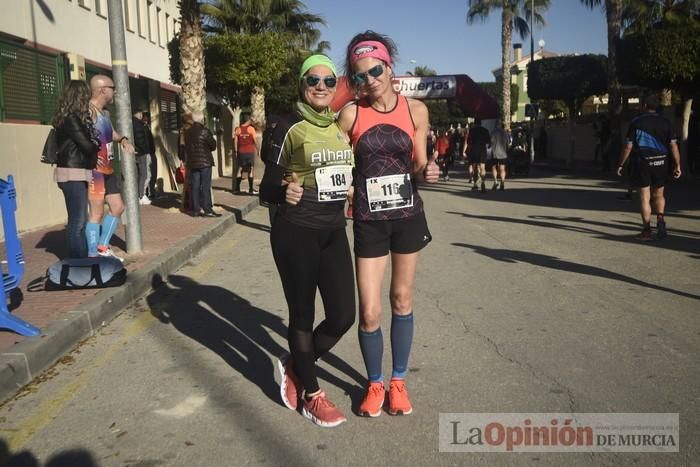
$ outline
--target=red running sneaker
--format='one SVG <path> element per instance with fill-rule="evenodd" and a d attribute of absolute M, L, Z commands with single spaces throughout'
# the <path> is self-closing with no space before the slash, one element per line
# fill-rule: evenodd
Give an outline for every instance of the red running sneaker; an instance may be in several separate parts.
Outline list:
<path fill-rule="evenodd" d="M 296 410 L 298 406 L 298 402 L 303 390 L 302 385 L 294 370 L 292 358 L 288 353 L 278 358 L 277 365 L 281 377 L 280 382 L 280 395 L 285 406 L 292 410 Z"/>
<path fill-rule="evenodd" d="M 386 391 L 382 382 L 369 382 L 368 385 L 367 391 L 358 409 L 358 415 L 366 417 L 377 417 L 381 414 L 381 410 L 384 404 Z"/>
<path fill-rule="evenodd" d="M 346 418 L 326 396 L 324 392 L 322 391 L 311 398 L 310 402 L 304 399 L 303 404 L 302 415 L 317 425 L 324 427 L 334 427 L 346 421 Z"/>
<path fill-rule="evenodd" d="M 390 383 L 389 396 L 389 414 L 394 415 L 407 415 L 412 413 L 412 408 L 405 385 L 405 381 L 402 379 L 392 379 Z"/>

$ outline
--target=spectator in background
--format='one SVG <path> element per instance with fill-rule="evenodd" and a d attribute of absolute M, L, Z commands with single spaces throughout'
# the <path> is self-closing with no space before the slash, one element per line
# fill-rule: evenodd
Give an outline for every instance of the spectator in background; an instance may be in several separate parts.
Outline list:
<path fill-rule="evenodd" d="M 80 258 L 87 257 L 87 246 L 85 232 L 88 209 L 88 184 L 92 179 L 92 170 L 96 167 L 98 150 L 100 146 L 98 135 L 90 116 L 89 104 L 91 91 L 87 83 L 81 80 L 73 80 L 68 83 L 59 99 L 53 123 L 56 133 L 58 156 L 56 167 L 54 171 L 54 179 L 63 193 L 68 216 L 67 223 L 67 250 L 69 258 Z"/>
<path fill-rule="evenodd" d="M 148 144 L 150 159 L 149 167 L 150 175 L 149 182 L 146 193 L 151 200 L 158 196 L 157 189 L 158 161 L 156 152 L 155 141 L 150 126 L 151 121 L 149 112 L 145 111 L 142 114 L 142 119 L 146 132 L 146 137 Z"/>
<path fill-rule="evenodd" d="M 148 205 L 152 203 L 146 195 L 147 189 L 150 183 L 151 148 L 153 139 L 151 134 L 150 141 L 147 135 L 150 131 L 143 121 L 143 111 L 137 110 L 133 115 L 132 121 L 134 138 L 135 156 L 137 172 L 137 187 L 139 203 L 143 205 Z"/>
<path fill-rule="evenodd" d="M 213 211 L 211 188 L 212 170 L 214 163 L 212 153 L 216 148 L 216 142 L 212 134 L 204 124 L 204 113 L 196 110 L 192 115 L 192 125 L 184 132 L 185 148 L 187 156 L 187 167 L 191 184 L 192 212 L 193 217 L 219 217 L 222 215 Z"/>
<path fill-rule="evenodd" d="M 437 153 L 437 159 L 436 161 L 442 172 L 444 181 L 449 181 L 448 169 L 449 171 L 448 162 L 448 154 L 450 147 L 450 138 L 447 130 L 442 130 L 435 144 L 435 149 Z"/>
<path fill-rule="evenodd" d="M 240 189 L 243 173 L 247 173 L 248 177 L 248 192 L 252 195 L 257 193 L 253 186 L 254 180 L 254 167 L 255 157 L 259 150 L 256 131 L 250 120 L 250 115 L 246 113 L 241 113 L 241 119 L 243 123 L 235 129 L 234 136 L 234 148 L 237 158 L 237 167 L 235 194 L 241 194 Z"/>
<path fill-rule="evenodd" d="M 121 136 L 112 126 L 109 114 L 105 107 L 113 101 L 115 90 L 115 86 L 112 79 L 104 75 L 95 75 L 90 81 L 91 92 L 90 107 L 91 116 L 99 135 L 100 147 L 98 151 L 97 164 L 94 171 L 88 194 L 90 210 L 89 215 L 89 220 L 86 226 L 86 233 L 88 248 L 88 256 L 110 256 L 120 258 L 115 256 L 109 243 L 120 221 L 120 217 L 124 210 L 124 204 L 120 193 L 118 175 L 114 173 L 113 163 L 113 143 L 118 143 L 122 154 L 134 154 L 134 148 L 126 136 Z M 109 208 L 109 213 L 104 215 L 104 208 L 105 200 Z"/>
<path fill-rule="evenodd" d="M 481 125 L 481 120 L 476 118 L 474 127 L 470 130 L 467 143 L 470 148 L 470 162 L 474 165 L 475 175 L 475 180 L 471 190 L 476 190 L 480 188 L 482 192 L 486 191 L 485 181 L 487 154 L 487 149 L 490 144 L 490 135 L 488 130 Z"/>
<path fill-rule="evenodd" d="M 496 122 L 496 127 L 491 134 L 491 168 L 494 181 L 492 188 L 492 190 L 504 190 L 504 184 L 506 176 L 506 165 L 508 154 L 508 137 L 506 133 L 503 129 L 501 120 L 499 118 Z M 500 178 L 500 185 L 499 182 L 499 176 Z"/>

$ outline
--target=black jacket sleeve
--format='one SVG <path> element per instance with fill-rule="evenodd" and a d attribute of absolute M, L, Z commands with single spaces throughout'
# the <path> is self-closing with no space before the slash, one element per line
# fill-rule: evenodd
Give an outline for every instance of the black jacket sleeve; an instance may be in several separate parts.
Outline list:
<path fill-rule="evenodd" d="M 260 187 L 260 196 L 262 201 L 274 204 L 283 204 L 285 201 L 286 187 L 282 186 L 282 182 L 285 170 L 280 166 L 275 163 L 266 163 L 265 172 Z"/>
<path fill-rule="evenodd" d="M 84 124 L 76 114 L 69 114 L 64 121 L 63 129 L 68 137 L 72 140 L 80 151 L 84 156 L 87 163 L 86 167 L 95 167 L 97 160 L 97 154 L 99 147 L 94 140 L 90 139 L 89 131 Z"/>
<path fill-rule="evenodd" d="M 263 149 L 261 157 L 265 164 L 265 172 L 260 187 L 260 194 L 262 201 L 274 204 L 283 204 L 285 201 L 286 187 L 281 185 L 285 172 L 285 168 L 277 164 L 280 152 L 284 144 L 289 129 L 298 119 L 282 119 L 271 133 L 268 133 L 269 141 L 263 141 Z"/>

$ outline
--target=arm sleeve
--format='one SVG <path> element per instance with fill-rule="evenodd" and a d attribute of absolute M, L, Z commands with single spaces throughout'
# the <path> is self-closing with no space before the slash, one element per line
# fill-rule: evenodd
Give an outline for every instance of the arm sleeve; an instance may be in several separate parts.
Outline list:
<path fill-rule="evenodd" d="M 205 128 L 205 134 L 206 142 L 208 146 L 210 151 L 214 151 L 217 147 L 217 144 L 215 139 L 212 134 L 208 129 L 209 128 Z"/>
<path fill-rule="evenodd" d="M 288 152 L 290 145 L 286 138 L 289 125 L 282 125 L 278 124 L 271 135 L 271 140 L 269 144 L 265 144 L 262 159 L 265 164 L 265 172 L 260 187 L 261 199 L 265 202 L 277 204 L 282 204 L 285 200 L 286 187 L 282 186 L 282 182 L 286 169 L 288 157 Z"/>

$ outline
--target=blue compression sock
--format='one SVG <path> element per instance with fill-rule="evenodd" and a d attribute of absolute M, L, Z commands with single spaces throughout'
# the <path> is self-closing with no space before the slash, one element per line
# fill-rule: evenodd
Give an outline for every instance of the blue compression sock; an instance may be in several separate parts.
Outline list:
<path fill-rule="evenodd" d="M 97 248 L 98 242 L 100 234 L 100 224 L 96 223 L 88 222 L 85 229 L 85 233 L 87 241 L 88 252 L 88 256 L 93 257 L 98 255 Z"/>
<path fill-rule="evenodd" d="M 392 378 L 405 379 L 408 369 L 408 361 L 412 343 L 414 326 L 413 312 L 407 315 L 399 315 L 392 313 L 391 330 L 392 362 Z"/>
<path fill-rule="evenodd" d="M 383 335 L 380 327 L 376 331 L 370 332 L 366 332 L 358 329 L 358 334 L 360 346 L 367 372 L 369 382 L 379 382 L 383 381 L 382 370 L 383 344 Z"/>
<path fill-rule="evenodd" d="M 119 223 L 119 218 L 115 217 L 110 214 L 104 216 L 102 223 L 102 234 L 98 245 L 102 245 L 106 246 L 110 244 L 111 237 L 112 237 Z"/>

